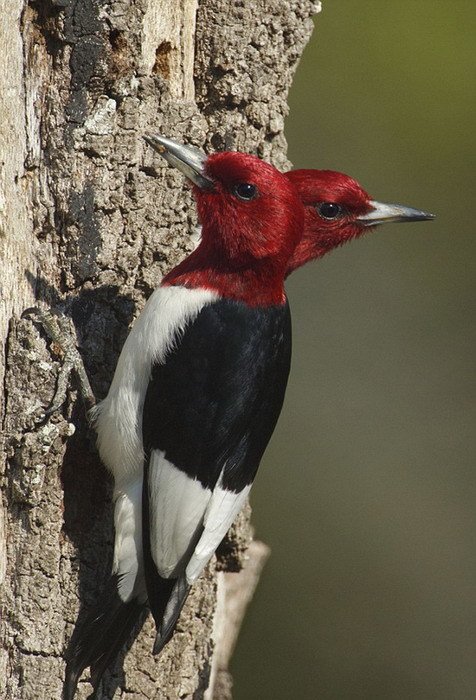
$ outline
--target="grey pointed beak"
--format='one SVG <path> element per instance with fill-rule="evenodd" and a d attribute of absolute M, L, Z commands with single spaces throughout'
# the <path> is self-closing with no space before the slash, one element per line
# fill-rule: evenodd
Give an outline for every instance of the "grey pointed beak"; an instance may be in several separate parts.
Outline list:
<path fill-rule="evenodd" d="M 205 175 L 205 165 L 207 158 L 206 154 L 199 149 L 193 146 L 186 146 L 174 140 L 155 134 L 146 134 L 144 137 L 145 141 L 155 150 L 162 155 L 167 162 L 184 174 L 186 178 L 201 189 L 213 189 L 214 185 L 212 180 Z"/>
<path fill-rule="evenodd" d="M 387 204 L 371 200 L 369 204 L 372 207 L 371 211 L 364 215 L 358 217 L 357 221 L 361 223 L 365 226 L 371 226 L 379 224 L 395 222 L 405 222 L 431 220 L 435 218 L 434 214 L 428 213 L 417 209 L 396 204 Z"/>

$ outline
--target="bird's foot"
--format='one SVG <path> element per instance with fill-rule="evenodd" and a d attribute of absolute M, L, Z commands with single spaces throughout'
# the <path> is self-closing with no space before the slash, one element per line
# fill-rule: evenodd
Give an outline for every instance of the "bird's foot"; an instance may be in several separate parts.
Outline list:
<path fill-rule="evenodd" d="M 60 348 L 65 356 L 58 375 L 55 394 L 50 405 L 44 415 L 49 416 L 61 408 L 65 400 L 71 374 L 75 372 L 78 382 L 78 386 L 81 396 L 88 412 L 97 403 L 89 381 L 83 361 L 77 347 L 77 339 L 75 330 L 71 319 L 61 315 L 51 310 L 43 310 L 33 307 L 23 311 L 22 318 L 28 318 L 39 324 L 54 344 Z"/>

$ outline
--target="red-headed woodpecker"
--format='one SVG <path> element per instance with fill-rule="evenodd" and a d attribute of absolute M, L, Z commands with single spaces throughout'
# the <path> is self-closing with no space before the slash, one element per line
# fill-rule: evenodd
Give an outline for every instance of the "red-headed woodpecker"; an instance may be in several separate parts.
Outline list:
<path fill-rule="evenodd" d="M 203 235 L 199 247 L 164 278 L 136 321 L 123 347 L 108 395 L 96 408 L 95 419 L 100 457 L 115 477 L 115 549 L 112 581 L 98 607 L 73 636 L 66 673 L 65 699 L 72 698 L 80 674 L 87 664 L 92 666 L 92 681 L 96 689 L 104 668 L 118 651 L 147 598 L 157 625 L 156 652 L 168 641 L 191 585 L 199 577 L 245 502 L 263 454 L 280 414 L 289 371 L 291 352 L 290 315 L 283 284 L 288 262 L 303 232 L 304 211 L 295 186 L 283 174 L 254 156 L 225 152 L 206 157 L 189 148 L 159 137 L 150 137 L 150 144 L 173 155 L 177 166 L 192 182 Z"/>
<path fill-rule="evenodd" d="M 158 627 L 156 652 L 169 640 L 190 586 L 206 565 L 246 498 L 263 453 L 280 412 L 289 366 L 290 340 L 289 318 L 282 285 L 283 275 L 385 221 L 429 219 L 433 216 L 410 208 L 376 203 L 352 178 L 338 172 L 311 170 L 290 171 L 286 177 L 297 189 L 305 209 L 305 231 L 293 253 L 303 215 L 294 193 L 273 168 L 242 154 L 217 154 L 207 159 L 200 151 L 160 137 L 148 137 L 149 143 L 193 182 L 203 230 L 200 248 L 167 275 L 140 315 L 123 349 L 108 396 L 97 408 L 96 423 L 101 457 L 115 477 L 115 545 L 113 575 L 102 598 L 73 636 L 65 683 L 65 700 L 72 699 L 78 678 L 86 666 L 92 666 L 92 682 L 97 690 L 103 672 L 119 651 L 149 601 Z M 142 537 L 142 496 L 144 528 Z"/>
<path fill-rule="evenodd" d="M 417 209 L 396 204 L 388 204 L 375 201 L 354 179 L 342 173 L 328 170 L 311 170 L 303 169 L 290 171 L 286 175 L 296 186 L 305 208 L 305 223 L 303 237 L 296 248 L 288 265 L 287 275 L 311 260 L 323 257 L 326 253 L 347 242 L 364 234 L 377 225 L 385 223 L 421 221 L 434 219 L 434 215 Z"/>

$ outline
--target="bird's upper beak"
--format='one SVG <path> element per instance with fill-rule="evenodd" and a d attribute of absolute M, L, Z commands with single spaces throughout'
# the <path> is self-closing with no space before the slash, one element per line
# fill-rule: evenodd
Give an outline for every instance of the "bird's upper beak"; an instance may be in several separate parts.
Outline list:
<path fill-rule="evenodd" d="M 372 208 L 369 212 L 357 218 L 357 222 L 361 223 L 365 226 L 373 226 L 378 224 L 394 222 L 404 222 L 430 220 L 434 219 L 435 215 L 417 209 L 396 204 L 387 204 L 371 200 L 369 203 Z"/>
<path fill-rule="evenodd" d="M 167 162 L 185 175 L 190 181 L 201 189 L 213 189 L 214 185 L 212 180 L 205 173 L 205 165 L 207 158 L 206 154 L 199 149 L 193 146 L 186 146 L 174 140 L 166 138 L 156 134 L 148 134 L 143 137 L 149 145 L 162 155 Z"/>

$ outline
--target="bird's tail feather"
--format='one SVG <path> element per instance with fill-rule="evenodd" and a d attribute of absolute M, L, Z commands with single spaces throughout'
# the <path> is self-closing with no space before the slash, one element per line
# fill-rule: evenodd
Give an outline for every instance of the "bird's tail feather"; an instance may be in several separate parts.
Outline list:
<path fill-rule="evenodd" d="M 109 665 L 120 651 L 141 617 L 145 617 L 147 603 L 135 598 L 127 602 L 123 602 L 118 593 L 118 576 L 114 575 L 110 579 L 104 591 L 99 600 L 85 618 L 75 629 L 67 653 L 67 662 L 63 695 L 63 700 L 73 700 L 79 678 L 86 667 L 91 666 L 91 682 L 95 690 L 91 697 L 94 698 L 103 674 Z"/>
<path fill-rule="evenodd" d="M 176 624 L 181 611 L 186 600 L 190 589 L 190 584 L 188 584 L 184 574 L 176 580 L 167 603 L 160 626 L 159 626 L 153 649 L 153 654 L 158 654 L 168 642 L 172 636 Z"/>
<path fill-rule="evenodd" d="M 186 580 L 185 574 L 181 574 L 178 578 L 163 578 L 158 572 L 148 550 L 144 548 L 145 577 L 150 608 L 157 627 L 157 634 L 153 650 L 153 654 L 158 654 L 171 638 L 177 621 L 190 589 L 190 585 Z"/>

